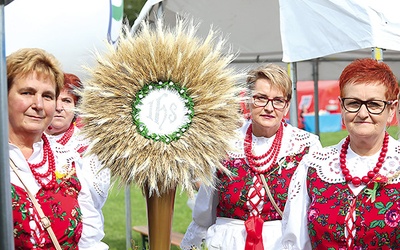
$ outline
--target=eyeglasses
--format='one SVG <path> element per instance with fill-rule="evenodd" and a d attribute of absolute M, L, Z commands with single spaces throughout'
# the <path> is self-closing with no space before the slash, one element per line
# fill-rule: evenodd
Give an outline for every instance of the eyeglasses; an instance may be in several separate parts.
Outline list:
<path fill-rule="evenodd" d="M 351 112 L 349 113 L 354 113 L 358 112 L 361 108 L 362 105 L 365 105 L 366 108 L 369 113 L 372 114 L 376 115 L 380 114 L 385 110 L 386 106 L 386 105 L 390 105 L 394 102 L 393 101 L 373 100 L 366 101 L 362 101 L 358 99 L 352 98 L 341 98 L 342 105 L 346 111 Z"/>
<path fill-rule="evenodd" d="M 282 98 L 269 98 L 262 96 L 253 96 L 253 104 L 258 107 L 263 107 L 267 106 L 269 102 L 271 102 L 274 109 L 284 109 L 287 105 L 288 101 Z"/>

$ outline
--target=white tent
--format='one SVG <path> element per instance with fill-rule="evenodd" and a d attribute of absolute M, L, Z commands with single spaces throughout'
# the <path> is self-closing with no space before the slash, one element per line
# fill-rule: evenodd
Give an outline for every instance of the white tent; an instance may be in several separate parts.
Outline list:
<path fill-rule="evenodd" d="M 293 62 L 306 60 L 343 52 L 375 47 L 380 48 L 400 51 L 400 16 L 398 12 L 400 5 L 397 0 L 365 1 L 343 0 L 330 1 L 328 0 L 280 0 L 281 30 L 283 49 L 283 61 L 288 62 Z"/>
<path fill-rule="evenodd" d="M 400 52 L 396 51 L 400 45 L 399 32 L 394 28 L 399 26 L 398 19 L 395 15 L 397 0 L 369 1 L 339 0 L 246 0 L 148 0 L 142 10 L 132 29 L 136 29 L 142 19 L 153 20 L 156 15 L 162 15 L 167 23 L 174 26 L 176 15 L 193 17 L 197 21 L 201 21 L 198 36 L 206 36 L 211 26 L 218 29 L 228 38 L 228 42 L 240 53 L 234 63 L 235 67 L 245 68 L 264 62 L 274 62 L 285 66 L 285 62 L 297 62 L 297 80 L 312 80 L 315 75 L 321 80 L 336 80 L 344 67 L 352 60 L 356 58 L 372 56 L 371 48 L 376 46 L 387 49 L 384 53 L 384 59 L 392 68 L 400 80 Z M 368 40 L 366 27 L 373 20 L 379 23 L 368 34 L 375 36 L 386 34 L 382 39 L 365 41 L 362 45 L 354 46 L 353 43 L 345 46 L 356 34 L 365 36 L 360 41 Z M 340 45 L 336 50 L 327 48 L 324 53 L 317 53 L 313 51 L 325 48 L 319 45 L 325 42 L 329 44 L 335 42 Z M 293 52 L 309 54 L 305 57 L 297 57 L 289 58 L 288 54 L 293 55 Z M 387 42 L 391 32 L 397 33 L 392 35 L 391 46 L 383 47 L 383 42 Z M 384 16 L 390 23 L 385 25 L 381 23 L 385 21 L 381 12 L 387 10 L 391 13 Z M 336 26 L 337 33 L 333 33 L 334 29 L 330 27 L 325 29 L 323 25 L 330 24 Z M 318 58 L 318 72 L 315 71 L 315 64 L 312 58 Z M 371 10 L 365 10 L 368 4 L 375 7 Z M 365 32 L 354 32 L 361 26 Z M 368 19 L 362 19 L 368 14 L 373 16 Z M 305 45 L 304 40 L 311 43 Z M 338 15 L 331 17 L 334 12 Z M 361 8 L 356 4 L 361 3 Z M 344 35 L 349 38 L 346 41 Z M 397 37 L 397 41 L 392 39 Z"/>

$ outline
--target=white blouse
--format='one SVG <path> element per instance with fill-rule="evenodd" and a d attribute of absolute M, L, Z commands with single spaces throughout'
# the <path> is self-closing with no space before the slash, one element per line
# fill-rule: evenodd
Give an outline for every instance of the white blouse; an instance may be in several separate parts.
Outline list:
<path fill-rule="evenodd" d="M 47 135 L 48 139 L 51 143 L 55 145 L 56 150 L 61 151 L 63 147 L 67 148 L 75 153 L 74 157 L 78 159 L 82 158 L 81 170 L 89 185 L 90 192 L 91 192 L 95 207 L 102 213 L 101 210 L 105 203 L 107 198 L 110 186 L 110 170 L 102 166 L 96 155 L 91 155 L 85 154 L 82 156 L 78 151 L 80 148 L 88 146 L 89 142 L 82 137 L 80 133 L 80 129 L 75 126 L 73 135 L 64 146 L 58 143 L 57 142 L 64 134 L 64 133 L 57 135 Z"/>

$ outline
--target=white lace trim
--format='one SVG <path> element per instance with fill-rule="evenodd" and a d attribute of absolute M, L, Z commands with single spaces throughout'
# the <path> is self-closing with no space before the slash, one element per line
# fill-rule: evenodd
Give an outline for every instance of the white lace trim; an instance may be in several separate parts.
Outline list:
<path fill-rule="evenodd" d="M 180 245 L 180 249 L 185 250 L 202 249 L 202 245 L 203 241 L 206 237 L 207 228 L 200 226 L 194 222 L 192 221 L 190 225 L 188 227 L 183 239 L 182 240 Z"/>
<path fill-rule="evenodd" d="M 340 168 L 340 160 L 339 158 L 342 145 L 345 139 L 343 139 L 339 144 L 316 151 L 303 159 L 305 165 L 316 169 L 318 176 L 324 181 L 330 183 L 340 183 L 345 181 Z M 373 169 L 377 162 L 380 152 L 372 156 L 360 156 L 353 152 L 350 147 L 349 147 L 346 159 L 346 165 L 349 170 L 351 175 L 356 176 L 365 176 L 367 172 Z M 391 137 L 390 138 L 386 158 L 379 173 L 389 178 L 393 177 L 400 172 L 400 143 Z M 400 174 L 390 182 L 393 183 L 400 183 Z"/>
<path fill-rule="evenodd" d="M 78 151 L 78 150 L 88 145 L 89 141 L 82 137 L 81 133 L 79 128 L 75 127 L 74 132 L 70 139 L 65 146 L 57 142 L 63 135 L 64 133 L 55 136 L 51 135 L 47 135 L 50 142 L 54 148 L 56 155 L 59 155 L 65 161 L 69 163 L 73 161 L 78 161 L 82 162 L 81 166 L 85 177 L 90 185 L 91 189 L 91 192 L 95 192 L 99 197 L 93 196 L 97 207 L 97 204 L 104 205 L 106 197 L 107 198 L 110 185 L 111 174 L 109 169 L 103 167 L 98 159 L 96 155 L 84 155 L 83 159 Z"/>

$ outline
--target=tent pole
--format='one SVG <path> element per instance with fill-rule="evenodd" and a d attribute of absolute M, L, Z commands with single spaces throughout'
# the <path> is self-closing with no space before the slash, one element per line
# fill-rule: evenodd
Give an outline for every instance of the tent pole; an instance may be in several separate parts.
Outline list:
<path fill-rule="evenodd" d="M 157 16 L 157 18 L 163 18 L 164 14 L 164 10 L 163 3 L 162 1 L 158 3 Z"/>
<path fill-rule="evenodd" d="M 291 63 L 287 63 L 287 71 L 292 81 L 292 98 L 291 98 L 289 114 L 290 114 L 289 118 L 289 122 L 292 126 L 297 127 L 298 127 L 298 116 L 297 97 L 297 63 L 295 62 L 289 62 Z"/>
<path fill-rule="evenodd" d="M 127 185 L 125 188 L 125 205 L 126 231 L 126 250 L 129 250 L 134 248 L 133 244 L 132 243 L 132 227 L 131 204 L 131 200 L 130 185 Z"/>
<path fill-rule="evenodd" d="M 8 112 L 1 112 L 0 117 L 0 164 L 1 168 L 0 179 L 0 232 L 0 249 L 14 249 L 13 225 L 12 212 L 10 175 L 9 158 L 8 131 Z M 1 45 L 0 54 L 0 78 L 1 76 L 0 85 L 0 104 L 1 110 L 8 110 L 8 99 L 7 76 L 5 48 L 5 36 L 4 13 L 5 2 L 1 0 L 0 5 L 0 32 L 1 36 L 0 41 Z"/>
<path fill-rule="evenodd" d="M 314 107 L 315 127 L 315 134 L 319 136 L 320 135 L 320 131 L 319 124 L 320 124 L 319 119 L 319 96 L 318 98 L 319 88 L 318 84 L 319 76 L 319 61 L 317 57 L 315 60 L 314 58 L 312 63 L 313 65 L 313 70 L 312 76 L 313 74 L 314 88 Z"/>

